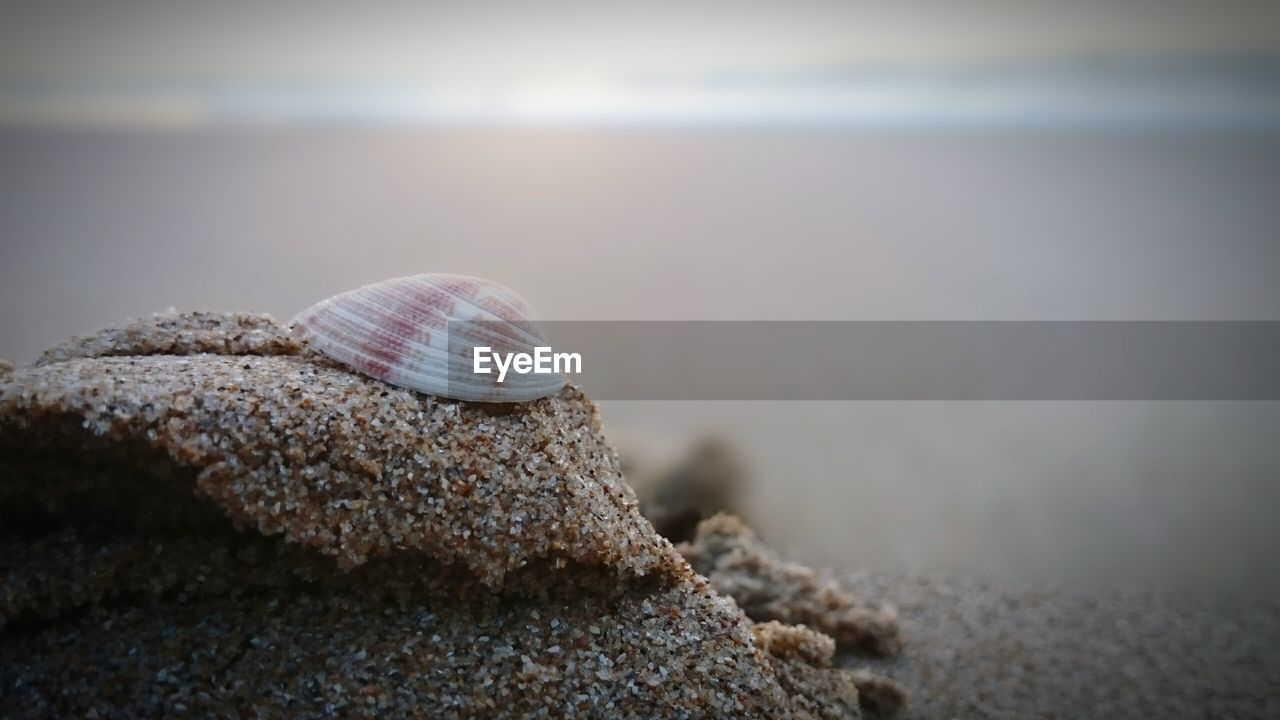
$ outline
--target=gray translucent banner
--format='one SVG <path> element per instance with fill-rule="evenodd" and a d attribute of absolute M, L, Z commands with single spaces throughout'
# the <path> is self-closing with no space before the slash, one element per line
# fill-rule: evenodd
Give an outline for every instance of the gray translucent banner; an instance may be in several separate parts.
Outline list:
<path fill-rule="evenodd" d="M 565 376 L 600 400 L 1280 400 L 1280 321 L 1149 322 L 1051 322 L 1029 321 L 962 322 L 836 321 L 559 321 L 541 323 L 554 352 L 579 355 L 581 372 Z M 502 327 L 478 322 L 490 335 L 503 336 Z M 451 355 L 470 357 L 471 349 L 451 345 Z M 466 361 L 450 365 L 459 373 L 475 369 Z M 451 327 L 451 337 L 484 335 L 473 328 L 456 335 Z"/>

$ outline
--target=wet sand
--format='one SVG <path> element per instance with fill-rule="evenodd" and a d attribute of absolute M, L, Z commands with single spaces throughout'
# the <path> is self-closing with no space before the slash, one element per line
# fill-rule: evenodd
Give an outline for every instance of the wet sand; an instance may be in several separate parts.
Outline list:
<path fill-rule="evenodd" d="M 863 596 L 889 602 L 897 607 L 905 651 L 890 659 L 858 658 L 853 664 L 870 667 L 908 686 L 912 698 L 904 717 L 917 719 L 990 718 L 1002 720 L 1050 718 L 1228 718 L 1258 720 L 1280 717 L 1280 606 L 1262 602 L 1197 601 L 1147 593 L 1092 593 L 1028 586 L 1018 587 L 958 577 L 846 572 L 841 578 Z"/>

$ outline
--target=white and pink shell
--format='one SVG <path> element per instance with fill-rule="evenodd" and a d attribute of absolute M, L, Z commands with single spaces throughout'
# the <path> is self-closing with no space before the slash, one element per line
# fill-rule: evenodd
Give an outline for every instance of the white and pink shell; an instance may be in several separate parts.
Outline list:
<path fill-rule="evenodd" d="M 557 393 L 565 384 L 562 375 L 508 372 L 500 384 L 497 373 L 474 374 L 472 360 L 474 347 L 486 346 L 499 353 L 533 353 L 535 348 L 551 346 L 527 304 L 516 293 L 502 285 L 478 278 L 447 274 L 424 274 L 382 281 L 331 297 L 301 312 L 292 321 L 293 331 L 313 348 L 359 372 L 397 386 L 454 399 L 487 402 L 525 402 Z"/>

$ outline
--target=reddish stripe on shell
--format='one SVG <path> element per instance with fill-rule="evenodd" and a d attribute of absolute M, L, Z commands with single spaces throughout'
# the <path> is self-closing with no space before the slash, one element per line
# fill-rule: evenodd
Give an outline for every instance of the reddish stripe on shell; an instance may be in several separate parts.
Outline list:
<path fill-rule="evenodd" d="M 398 366 L 403 359 L 403 351 L 410 337 L 417 327 L 410 319 L 393 315 L 379 319 L 380 324 L 362 343 L 361 350 L 368 359 L 365 363 L 375 377 L 385 378 L 389 375 L 392 368 Z"/>
<path fill-rule="evenodd" d="M 433 310 L 447 317 L 454 313 L 456 305 L 455 298 L 443 288 L 423 285 L 415 282 L 411 282 L 398 289 L 405 297 L 401 309 L 411 315 L 420 314 L 424 320 L 436 316 Z"/>

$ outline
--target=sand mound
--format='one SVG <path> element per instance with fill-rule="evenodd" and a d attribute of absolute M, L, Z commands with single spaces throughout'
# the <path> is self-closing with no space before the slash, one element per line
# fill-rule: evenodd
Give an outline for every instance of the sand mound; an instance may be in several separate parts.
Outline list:
<path fill-rule="evenodd" d="M 894 655 L 901 647 L 896 611 L 889 607 L 876 608 L 860 603 L 832 578 L 808 567 L 784 561 L 735 516 L 717 515 L 699 523 L 694 541 L 679 546 L 681 551 L 697 572 L 707 577 L 716 591 L 734 598 L 748 616 L 755 620 L 805 624 L 833 637 L 842 649 L 867 652 L 879 656 Z"/>
<path fill-rule="evenodd" d="M 73 338 L 45 351 L 35 364 L 42 365 L 80 358 L 116 356 L 217 354 L 236 355 L 284 355 L 301 353 L 304 345 L 268 314 L 257 313 L 222 313 L 203 311 L 183 313 L 164 313 L 137 320 L 90 335 Z"/>
<path fill-rule="evenodd" d="M 501 584 L 504 573 L 539 558 L 611 566 L 640 575 L 662 571 L 676 578 L 688 573 L 680 556 L 634 512 L 635 496 L 621 478 L 616 457 L 603 438 L 594 405 L 575 389 L 522 406 L 496 406 L 444 400 L 419 394 L 291 354 L 260 355 L 269 350 L 296 352 L 261 316 L 235 316 L 219 321 L 205 314 L 154 319 L 78 341 L 55 354 L 71 358 L 23 370 L 0 404 L 15 430 L 34 427 L 39 445 L 79 447 L 90 433 L 96 443 L 136 444 L 160 451 L 182 466 L 198 468 L 197 490 L 224 507 L 235 521 L 336 556 L 346 567 L 358 565 L 372 555 L 413 549 L 444 561 L 465 563 L 491 585 Z M 173 350 L 235 347 L 253 355 L 172 355 Z M 216 337 L 225 331 L 236 335 L 222 344 Z M 82 357 L 96 351 L 109 357 Z"/>
<path fill-rule="evenodd" d="M 777 650 L 797 643 L 764 641 L 787 630 L 754 628 L 732 601 L 715 593 L 638 513 L 591 402 L 575 388 L 529 404 L 496 407 L 449 401 L 401 390 L 316 361 L 268 317 L 195 314 L 162 316 L 63 345 L 34 365 L 0 376 L 0 514 L 3 520 L 0 660 L 0 715 L 21 717 L 183 714 L 284 716 L 351 715 L 455 717 L 858 717 L 855 674 L 831 668 L 821 654 Z"/>

